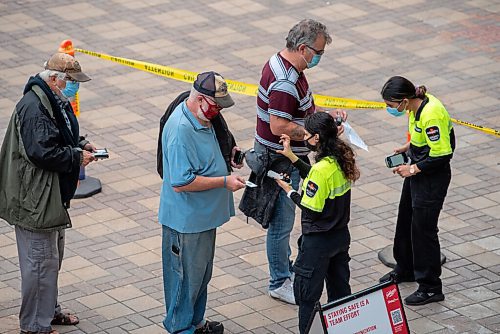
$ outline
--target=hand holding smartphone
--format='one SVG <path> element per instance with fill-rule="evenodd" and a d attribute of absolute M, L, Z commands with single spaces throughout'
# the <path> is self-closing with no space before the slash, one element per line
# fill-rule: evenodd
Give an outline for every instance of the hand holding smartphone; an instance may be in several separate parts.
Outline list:
<path fill-rule="evenodd" d="M 104 149 L 97 149 L 95 150 L 97 151 L 93 152 L 93 156 L 97 159 L 104 159 L 109 158 L 109 154 L 106 148 L 102 148 Z"/>
<path fill-rule="evenodd" d="M 267 176 L 271 178 L 276 179 L 282 180 L 288 183 L 291 183 L 291 181 L 290 177 L 286 175 L 280 174 L 272 170 L 270 170 L 267 172 Z"/>
<path fill-rule="evenodd" d="M 243 161 L 245 154 L 244 152 L 237 150 L 236 150 L 233 158 L 233 162 L 237 165 L 241 165 Z"/>
<path fill-rule="evenodd" d="M 386 157 L 385 160 L 386 166 L 389 168 L 393 168 L 407 163 L 408 162 L 408 158 L 406 154 L 407 153 L 401 152 L 403 153 L 399 153 Z"/>

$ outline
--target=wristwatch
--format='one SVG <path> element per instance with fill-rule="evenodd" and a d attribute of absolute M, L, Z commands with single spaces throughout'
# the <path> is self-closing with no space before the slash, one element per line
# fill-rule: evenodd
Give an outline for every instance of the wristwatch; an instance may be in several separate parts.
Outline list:
<path fill-rule="evenodd" d="M 415 165 L 410 165 L 409 171 L 411 175 L 415 174 Z"/>

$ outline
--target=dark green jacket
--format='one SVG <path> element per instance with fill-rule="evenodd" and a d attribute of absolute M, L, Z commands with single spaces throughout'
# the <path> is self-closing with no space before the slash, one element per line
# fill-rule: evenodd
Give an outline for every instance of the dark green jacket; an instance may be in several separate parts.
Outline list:
<path fill-rule="evenodd" d="M 38 77 L 34 77 L 28 82 L 23 97 L 16 106 L 6 132 L 0 153 L 0 217 L 12 225 L 18 225 L 29 230 L 38 231 L 50 231 L 71 227 L 71 222 L 66 208 L 69 207 L 69 201 L 73 196 L 77 186 L 80 161 L 78 123 L 75 117 L 60 107 L 46 83 Z M 69 116 L 70 129 L 62 116 L 63 111 Z"/>

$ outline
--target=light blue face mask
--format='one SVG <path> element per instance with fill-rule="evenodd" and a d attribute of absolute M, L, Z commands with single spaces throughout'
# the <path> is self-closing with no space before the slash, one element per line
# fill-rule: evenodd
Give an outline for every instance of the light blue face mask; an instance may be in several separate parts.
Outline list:
<path fill-rule="evenodd" d="M 386 107 L 387 112 L 391 115 L 397 117 L 403 116 L 405 113 L 404 111 L 400 112 L 396 109 L 398 108 L 389 107 Z"/>
<path fill-rule="evenodd" d="M 403 101 L 401 101 L 399 105 L 396 108 L 387 106 L 386 109 L 389 114 L 393 116 L 398 117 L 403 116 L 405 114 L 405 110 L 401 111 L 402 112 L 398 111 L 398 109 L 401 105 Z"/>
<path fill-rule="evenodd" d="M 309 69 L 315 66 L 320 62 L 321 56 L 322 55 L 316 54 L 315 54 L 312 59 L 311 62 L 307 63 L 307 68 L 309 68 Z"/>
<path fill-rule="evenodd" d="M 73 81 L 66 81 L 66 86 L 62 93 L 65 97 L 70 98 L 74 97 L 79 89 L 79 82 Z"/>

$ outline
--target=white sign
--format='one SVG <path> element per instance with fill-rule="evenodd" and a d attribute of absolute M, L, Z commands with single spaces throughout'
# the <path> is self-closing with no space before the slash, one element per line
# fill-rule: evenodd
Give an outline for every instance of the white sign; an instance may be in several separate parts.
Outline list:
<path fill-rule="evenodd" d="M 366 294 L 337 306 L 328 308 L 327 304 L 322 311 L 323 319 L 319 316 L 319 311 L 315 316 L 309 332 L 310 334 L 323 333 L 323 324 L 326 328 L 326 333 L 339 334 L 385 334 L 389 333 L 402 334 L 410 334 L 396 284 L 393 284 L 381 289 Z"/>

